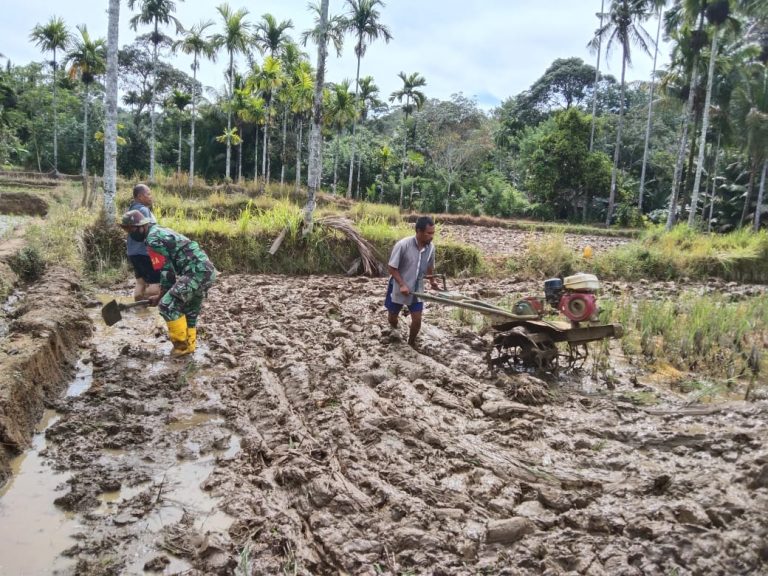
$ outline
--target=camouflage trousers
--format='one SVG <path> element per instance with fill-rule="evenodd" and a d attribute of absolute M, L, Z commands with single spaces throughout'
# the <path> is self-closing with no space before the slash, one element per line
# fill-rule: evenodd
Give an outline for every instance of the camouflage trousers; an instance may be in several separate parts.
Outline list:
<path fill-rule="evenodd" d="M 158 308 L 160 315 L 167 321 L 173 321 L 185 314 L 188 327 L 196 327 L 197 319 L 206 296 L 216 277 L 216 270 L 211 262 L 206 262 L 203 270 L 192 275 L 177 277 L 174 284 L 159 301 Z"/>

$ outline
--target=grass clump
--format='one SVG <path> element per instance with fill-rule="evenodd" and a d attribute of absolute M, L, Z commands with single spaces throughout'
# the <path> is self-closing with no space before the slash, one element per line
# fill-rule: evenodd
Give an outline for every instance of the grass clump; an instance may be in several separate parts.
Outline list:
<path fill-rule="evenodd" d="M 539 239 L 533 239 L 529 241 L 525 254 L 508 259 L 506 266 L 509 271 L 515 274 L 519 274 L 529 278 L 546 278 L 567 276 L 575 272 L 582 263 L 571 247 L 566 244 L 563 232 L 548 234 Z"/>
<path fill-rule="evenodd" d="M 32 246 L 26 246 L 13 255 L 9 262 L 11 268 L 24 282 L 33 282 L 42 276 L 46 266 L 45 260 L 38 249 Z"/>
<path fill-rule="evenodd" d="M 393 205 L 360 202 L 353 205 L 349 211 L 350 216 L 355 222 L 366 221 L 379 221 L 396 226 L 402 223 L 402 219 L 399 208 Z"/>
<path fill-rule="evenodd" d="M 700 233 L 683 224 L 667 232 L 660 228 L 651 229 L 640 240 L 599 255 L 593 263 L 594 271 L 602 277 L 630 280 L 645 278 L 664 280 L 684 278 L 704 279 L 713 276 L 741 282 L 768 282 L 768 234 L 764 230 L 756 233 L 748 229 L 741 229 L 725 235 L 708 235 Z"/>
<path fill-rule="evenodd" d="M 626 330 L 622 340 L 622 347 L 627 355 L 643 358 L 645 362 L 667 363 L 679 370 L 691 370 L 728 379 L 751 376 L 765 379 L 764 375 L 760 376 L 761 366 L 765 363 L 766 349 L 764 343 L 768 337 L 768 294 L 737 302 L 721 295 L 703 296 L 692 293 L 686 293 L 674 300 L 645 300 L 638 302 L 629 297 L 616 301 L 604 300 L 600 316 L 605 320 L 620 322 Z"/>

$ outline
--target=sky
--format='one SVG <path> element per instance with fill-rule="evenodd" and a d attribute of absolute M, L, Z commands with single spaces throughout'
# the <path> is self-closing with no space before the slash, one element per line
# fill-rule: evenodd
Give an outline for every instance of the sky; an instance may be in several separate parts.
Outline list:
<path fill-rule="evenodd" d="M 403 85 L 397 74 L 419 72 L 428 82 L 423 90 L 427 97 L 445 100 L 458 91 L 475 99 L 482 108 L 489 109 L 530 87 L 556 58 L 578 57 L 594 66 L 596 57 L 586 46 L 599 24 L 600 0 L 385 0 L 380 21 L 388 27 L 393 37 L 387 45 L 381 38 L 369 46 L 361 63 L 361 76 L 372 75 L 384 100 Z M 91 37 L 107 37 L 107 0 L 0 0 L 0 53 L 17 65 L 43 60 L 44 56 L 29 39 L 29 33 L 36 24 L 45 24 L 53 14 L 62 17 L 75 34 L 75 25 L 86 24 Z M 294 27 L 290 32 L 296 41 L 302 32 L 312 27 L 313 16 L 307 9 L 308 0 L 228 0 L 233 9 L 246 8 L 249 13 L 247 21 L 255 23 L 267 12 L 279 20 L 292 19 Z M 176 17 L 187 27 L 204 20 L 213 20 L 215 31 L 220 28 L 220 16 L 215 8 L 224 0 L 177 0 Z M 329 54 L 326 77 L 329 81 L 354 80 L 356 64 L 353 38 L 347 36 L 342 57 L 338 58 L 332 49 Z M 222 51 L 216 63 L 202 61 L 198 76 L 203 85 L 223 89 L 227 58 Z M 650 79 L 654 59 L 638 49 L 632 55 L 633 66 L 627 72 L 627 81 Z M 137 33 L 130 29 L 129 20 L 134 13 L 123 0 L 121 4 L 119 42 L 121 47 L 150 28 L 140 26 Z M 620 78 L 620 51 L 617 47 L 608 58 L 602 57 L 601 70 Z M 170 59 L 175 66 L 191 75 L 191 57 L 175 56 Z M 346 10 L 345 0 L 330 0 L 330 14 L 339 14 Z M 661 67 L 668 61 L 669 45 L 662 42 L 658 62 Z M 655 35 L 658 20 L 653 18 L 644 25 L 651 36 Z M 310 43 L 304 49 L 315 63 L 316 47 Z"/>

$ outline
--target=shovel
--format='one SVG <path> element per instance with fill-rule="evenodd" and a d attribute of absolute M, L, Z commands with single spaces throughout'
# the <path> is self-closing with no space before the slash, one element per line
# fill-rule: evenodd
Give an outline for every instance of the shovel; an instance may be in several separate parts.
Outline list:
<path fill-rule="evenodd" d="M 119 303 L 115 300 L 112 300 L 103 307 L 101 311 L 103 319 L 107 326 L 111 326 L 119 322 L 122 318 L 121 312 L 128 309 L 141 306 L 146 306 L 150 304 L 150 300 L 142 300 L 127 304 Z"/>

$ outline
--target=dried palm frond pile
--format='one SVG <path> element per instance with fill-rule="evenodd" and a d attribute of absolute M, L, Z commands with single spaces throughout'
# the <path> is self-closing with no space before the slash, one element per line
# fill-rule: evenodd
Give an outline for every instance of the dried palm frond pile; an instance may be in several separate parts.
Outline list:
<path fill-rule="evenodd" d="M 355 274 L 360 267 L 362 267 L 363 274 L 369 276 L 380 276 L 384 274 L 385 268 L 378 257 L 375 249 L 372 244 L 363 237 L 357 229 L 352 221 L 341 216 L 329 215 L 316 220 L 316 223 L 321 226 L 338 231 L 351 241 L 357 246 L 359 257 L 347 272 L 348 275 Z"/>

